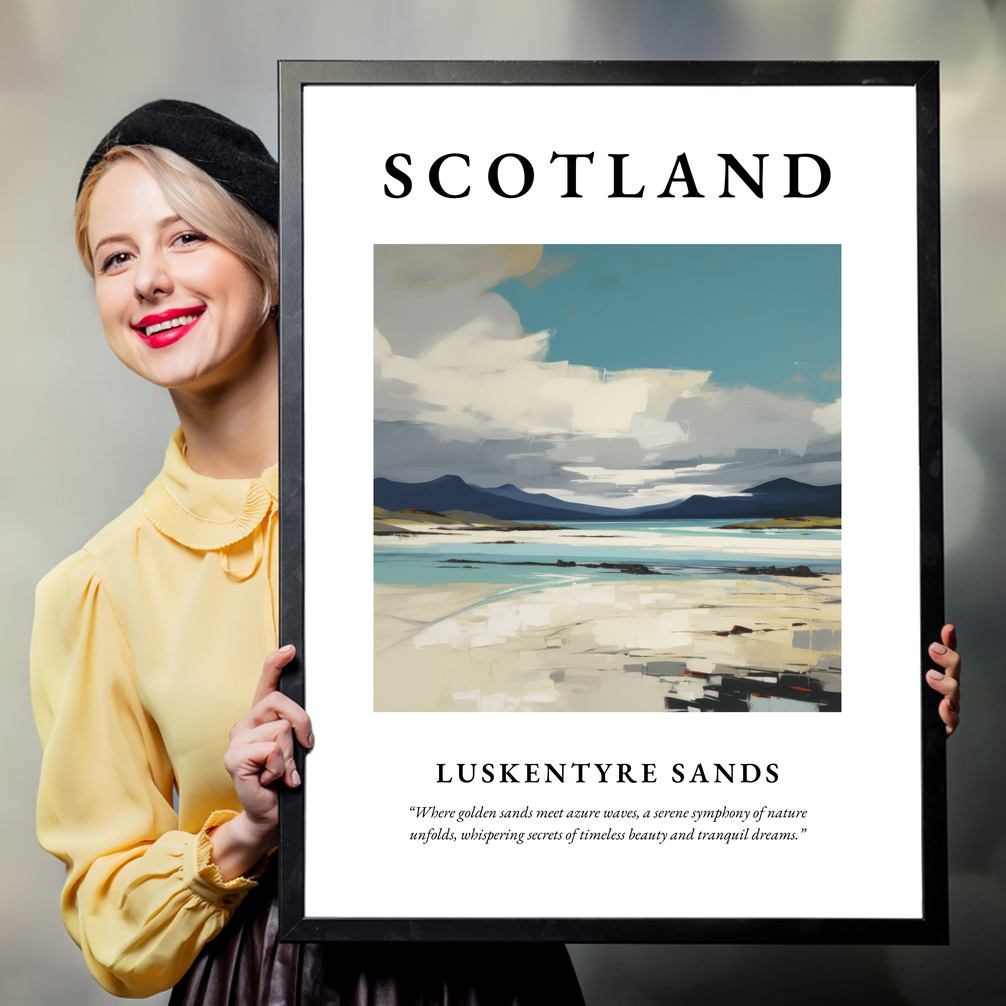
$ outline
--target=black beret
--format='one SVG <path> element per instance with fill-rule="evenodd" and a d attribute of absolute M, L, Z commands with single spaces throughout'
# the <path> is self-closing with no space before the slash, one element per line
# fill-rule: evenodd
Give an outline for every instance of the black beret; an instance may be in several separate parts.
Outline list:
<path fill-rule="evenodd" d="M 198 104 L 174 99 L 161 99 L 144 105 L 127 115 L 109 131 L 89 158 L 78 185 L 78 196 L 89 173 L 113 146 L 147 145 L 167 148 L 198 166 L 252 211 L 276 228 L 279 217 L 279 166 L 255 133 L 228 118 Z"/>

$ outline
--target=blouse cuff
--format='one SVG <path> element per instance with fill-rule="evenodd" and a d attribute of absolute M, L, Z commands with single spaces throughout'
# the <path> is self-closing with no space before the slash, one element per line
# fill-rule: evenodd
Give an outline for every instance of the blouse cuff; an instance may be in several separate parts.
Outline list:
<path fill-rule="evenodd" d="M 232 810 L 220 810 L 212 812 L 193 842 L 186 843 L 183 859 L 183 876 L 187 887 L 200 897 L 218 907 L 233 910 L 244 898 L 248 891 L 258 886 L 256 880 L 264 871 L 269 863 L 266 855 L 247 875 L 224 881 L 218 867 L 211 860 L 213 846 L 208 831 L 236 817 L 239 812 Z"/>

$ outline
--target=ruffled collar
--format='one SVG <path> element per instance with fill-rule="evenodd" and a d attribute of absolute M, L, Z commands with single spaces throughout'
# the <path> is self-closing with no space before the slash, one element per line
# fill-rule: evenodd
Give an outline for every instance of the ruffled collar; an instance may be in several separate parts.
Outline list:
<path fill-rule="evenodd" d="M 186 547 L 201 551 L 213 551 L 226 548 L 251 534 L 260 524 L 271 508 L 276 509 L 278 502 L 278 465 L 267 468 L 258 479 L 217 479 L 197 474 L 187 464 L 184 454 L 184 438 L 180 426 L 171 437 L 162 471 L 146 490 L 143 499 L 145 517 L 161 532 Z"/>

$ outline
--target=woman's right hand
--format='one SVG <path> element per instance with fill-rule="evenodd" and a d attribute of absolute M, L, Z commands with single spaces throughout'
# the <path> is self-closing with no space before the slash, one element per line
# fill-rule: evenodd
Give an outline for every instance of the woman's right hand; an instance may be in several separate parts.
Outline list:
<path fill-rule="evenodd" d="M 212 859 L 226 882 L 251 870 L 278 841 L 278 793 L 275 784 L 279 779 L 292 788 L 298 787 L 301 781 L 294 762 L 293 735 L 308 749 L 315 743 L 310 718 L 302 707 L 278 690 L 279 679 L 283 669 L 296 654 L 293 645 L 269 653 L 249 713 L 232 727 L 224 764 L 230 774 L 243 810 L 238 816 L 212 830 L 209 834 L 213 846 Z"/>

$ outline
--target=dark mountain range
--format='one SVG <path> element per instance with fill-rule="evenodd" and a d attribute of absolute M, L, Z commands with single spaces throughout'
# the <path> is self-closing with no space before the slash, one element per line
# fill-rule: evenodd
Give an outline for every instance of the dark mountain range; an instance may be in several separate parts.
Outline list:
<path fill-rule="evenodd" d="M 510 484 L 488 489 L 470 485 L 458 476 L 448 475 L 425 483 L 401 483 L 382 478 L 374 479 L 374 504 L 389 510 L 422 509 L 443 513 L 449 510 L 470 510 L 502 519 L 626 520 L 728 518 L 769 518 L 806 516 L 837 517 L 841 515 L 841 485 L 814 486 L 782 478 L 750 488 L 742 495 L 712 497 L 703 495 L 691 496 L 675 504 L 626 509 L 593 506 L 568 502 L 543 494 L 525 492 Z"/>

